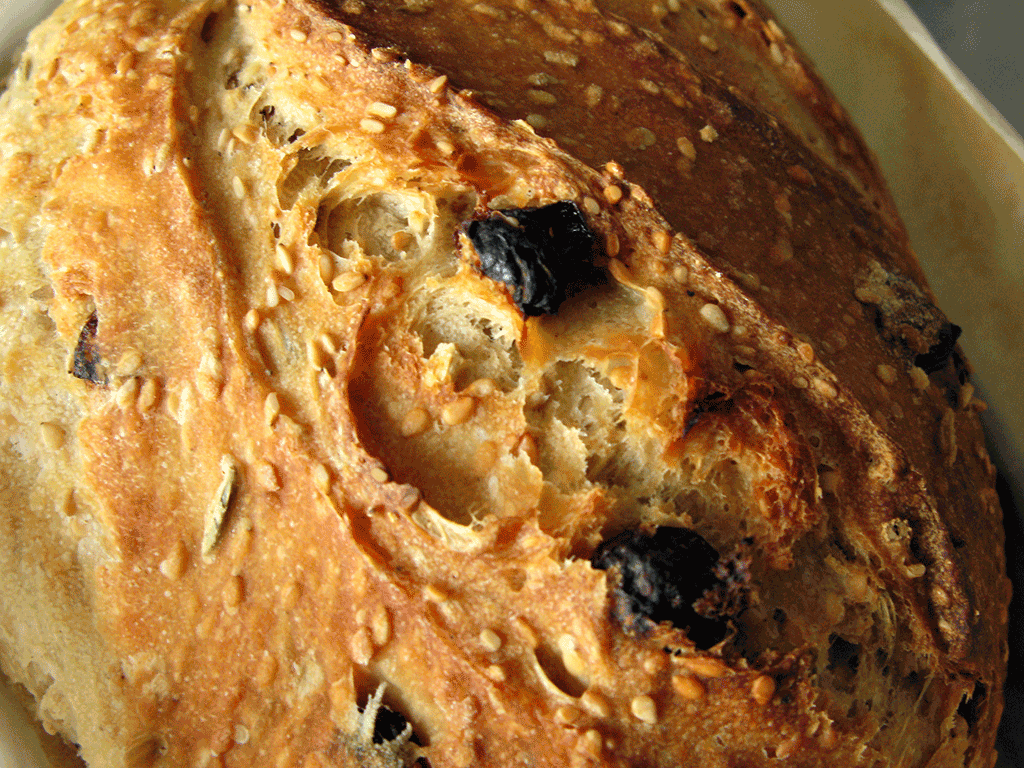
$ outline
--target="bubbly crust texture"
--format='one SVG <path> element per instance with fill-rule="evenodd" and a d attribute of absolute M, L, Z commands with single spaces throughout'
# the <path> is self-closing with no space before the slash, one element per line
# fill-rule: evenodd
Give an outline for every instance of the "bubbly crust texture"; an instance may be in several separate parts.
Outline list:
<path fill-rule="evenodd" d="M 37 29 L 0 102 L 0 663 L 27 692 L 45 729 L 76 745 L 88 766 L 558 766 L 992 766 L 1005 665 L 1008 598 L 1000 515 L 968 367 L 924 280 L 870 155 L 798 50 L 759 2 L 592 0 L 71 1 Z M 547 293 L 525 305 L 531 279 Z"/>

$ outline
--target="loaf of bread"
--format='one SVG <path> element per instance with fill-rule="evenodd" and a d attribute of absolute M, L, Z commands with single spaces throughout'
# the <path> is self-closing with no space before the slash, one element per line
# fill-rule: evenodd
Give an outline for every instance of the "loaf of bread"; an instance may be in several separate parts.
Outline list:
<path fill-rule="evenodd" d="M 958 329 L 937 309 L 871 156 L 803 56 L 758 0 L 68 0 L 34 34 L 0 101 L 0 661 L 44 725 L 92 768 L 594 766 L 991 766 L 1002 703 L 1008 595 L 998 503 Z"/>

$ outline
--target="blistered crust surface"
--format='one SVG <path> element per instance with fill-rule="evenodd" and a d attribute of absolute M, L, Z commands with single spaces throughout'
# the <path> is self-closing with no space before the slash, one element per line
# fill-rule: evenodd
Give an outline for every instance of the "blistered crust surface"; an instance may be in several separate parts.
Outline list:
<path fill-rule="evenodd" d="M 0 104 L 0 208 L 4 536 L 3 669 L 33 692 L 45 727 L 78 744 L 89 765 L 503 765 L 764 764 L 989 765 L 999 712 L 1007 597 L 996 503 L 966 367 L 953 348 L 927 372 L 918 363 L 945 331 L 868 161 L 842 143 L 849 129 L 815 118 L 814 89 L 796 92 L 777 120 L 763 113 L 787 87 L 785 73 L 758 90 L 723 83 L 761 55 L 746 40 L 767 17 L 750 3 L 686 7 L 694 22 L 640 31 L 638 8 L 564 3 L 349 3 L 336 7 L 299 3 L 68 3 L 40 30 Z M 695 530 L 729 566 L 727 636 L 707 647 L 670 623 L 650 627 L 616 611 L 623 580 L 590 560 L 617 533 L 663 526 Z M 571 201 L 594 234 L 593 264 L 555 313 L 524 317 L 507 286 L 485 275 L 465 222 Z M 792 72 L 803 66 L 788 47 L 781 58 Z M 736 49 L 714 73 L 715 55 Z"/>

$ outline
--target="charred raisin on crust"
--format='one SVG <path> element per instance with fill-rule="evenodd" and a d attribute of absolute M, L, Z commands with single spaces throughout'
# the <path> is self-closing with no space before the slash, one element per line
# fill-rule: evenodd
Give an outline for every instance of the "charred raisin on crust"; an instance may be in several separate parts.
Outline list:
<path fill-rule="evenodd" d="M 101 361 L 96 339 L 98 328 L 98 314 L 93 311 L 82 328 L 73 355 L 72 367 L 70 373 L 77 378 L 97 384 L 105 384 L 105 378 L 99 369 Z"/>
<path fill-rule="evenodd" d="M 628 530 L 602 544 L 591 560 L 595 568 L 616 571 L 613 598 L 615 617 L 628 632 L 645 633 L 661 622 L 667 622 L 684 631 L 697 648 L 708 649 L 727 637 L 730 620 L 746 607 L 749 584 L 749 558 L 742 552 L 722 559 L 712 545 L 688 528 L 658 527 L 650 534 L 636 530 Z"/>
<path fill-rule="evenodd" d="M 954 351 L 961 329 L 948 320 L 941 310 L 931 303 L 918 285 L 908 277 L 895 270 L 887 269 L 877 262 L 872 262 L 867 272 L 861 276 L 855 294 L 858 300 L 875 308 L 877 312 L 876 323 L 880 334 L 886 341 L 897 346 L 909 361 L 931 374 L 944 368 Z"/>
<path fill-rule="evenodd" d="M 537 208 L 494 211 L 486 217 L 469 221 L 462 227 L 479 258 L 479 270 L 486 276 L 507 286 L 512 299 L 526 317 L 555 313 L 573 289 L 593 280 L 592 258 L 595 238 L 578 206 L 574 203 L 564 201 Z"/>

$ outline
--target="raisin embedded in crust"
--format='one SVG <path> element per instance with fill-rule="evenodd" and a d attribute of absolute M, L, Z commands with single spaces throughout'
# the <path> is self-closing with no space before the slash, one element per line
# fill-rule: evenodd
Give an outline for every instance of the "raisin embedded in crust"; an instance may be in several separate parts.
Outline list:
<path fill-rule="evenodd" d="M 479 258 L 479 270 L 486 276 L 507 286 L 512 299 L 526 317 L 555 313 L 574 285 L 585 281 L 590 274 L 594 237 L 576 204 L 564 201 L 533 209 L 516 209 L 496 211 L 485 218 L 473 220 L 464 225 L 464 230 Z"/>
<path fill-rule="evenodd" d="M 615 616 L 627 631 L 641 633 L 648 631 L 656 624 L 666 621 L 685 632 L 698 648 L 708 649 L 727 637 L 730 618 L 744 607 L 749 577 L 749 564 L 742 556 L 723 559 L 710 543 L 691 530 L 673 527 L 659 527 L 651 534 L 635 530 L 628 530 L 602 544 L 591 560 L 595 568 L 616 570 L 616 581 L 613 591 Z"/>
<path fill-rule="evenodd" d="M 98 329 L 98 318 L 97 313 L 93 311 L 82 328 L 73 355 L 72 367 L 70 373 L 77 378 L 96 384 L 105 384 L 105 378 L 99 369 L 101 362 L 99 351 L 95 341 Z"/>

